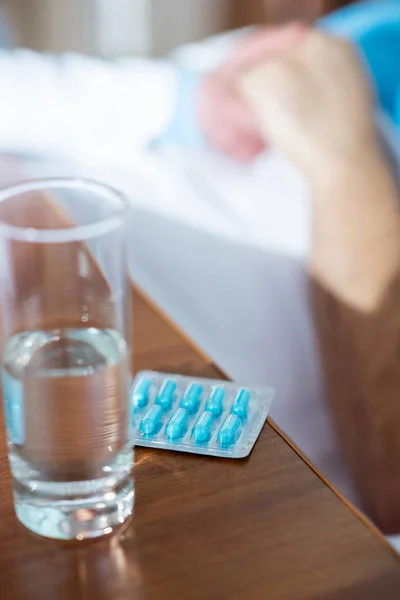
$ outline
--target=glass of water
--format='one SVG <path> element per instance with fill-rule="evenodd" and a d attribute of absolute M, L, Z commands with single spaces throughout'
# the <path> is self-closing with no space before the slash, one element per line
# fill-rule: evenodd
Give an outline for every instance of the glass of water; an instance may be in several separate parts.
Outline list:
<path fill-rule="evenodd" d="M 129 438 L 130 414 L 129 408 L 131 329 L 131 290 L 128 271 L 127 235 L 128 205 L 124 197 L 114 190 L 95 182 L 77 179 L 52 179 L 27 182 L 0 191 L 0 276 L 2 385 L 16 510 L 19 520 L 33 532 L 51 538 L 80 540 L 109 534 L 126 521 L 133 509 L 134 489 L 132 477 L 133 453 Z"/>

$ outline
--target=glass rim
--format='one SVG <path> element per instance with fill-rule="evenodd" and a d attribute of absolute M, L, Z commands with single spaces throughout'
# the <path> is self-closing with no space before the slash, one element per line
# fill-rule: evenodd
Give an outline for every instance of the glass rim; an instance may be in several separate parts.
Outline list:
<path fill-rule="evenodd" d="M 41 178 L 25 180 L 0 189 L 0 203 L 19 195 L 35 191 L 44 191 L 58 188 L 71 189 L 80 189 L 96 193 L 105 198 L 119 199 L 120 208 L 116 208 L 114 212 L 106 217 L 86 224 L 60 228 L 43 229 L 32 227 L 23 227 L 12 225 L 0 217 L 0 232 L 10 239 L 17 241 L 33 243 L 65 243 L 77 241 L 84 241 L 108 233 L 120 226 L 125 212 L 129 207 L 129 201 L 126 195 L 109 185 L 87 178 L 65 177 L 54 177 L 50 178 Z"/>

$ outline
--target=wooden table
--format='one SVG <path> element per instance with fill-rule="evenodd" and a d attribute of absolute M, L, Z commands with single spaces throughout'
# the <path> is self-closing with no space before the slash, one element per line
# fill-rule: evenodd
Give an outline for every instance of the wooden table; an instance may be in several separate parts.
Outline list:
<path fill-rule="evenodd" d="M 137 496 L 134 519 L 122 535 L 103 542 L 66 546 L 33 537 L 18 524 L 13 513 L 10 476 L 7 463 L 4 430 L 0 424 L 0 600 L 121 600 L 134 599 L 209 600 L 263 599 L 280 600 L 397 600 L 400 596 L 400 568 L 397 559 L 376 532 L 336 495 L 305 463 L 271 425 L 266 425 L 250 457 L 245 460 L 234 461 L 137 448 L 135 472 Z M 136 293 L 135 306 L 135 370 L 154 369 L 211 377 L 220 376 L 217 369 L 203 357 L 163 318 Z"/>

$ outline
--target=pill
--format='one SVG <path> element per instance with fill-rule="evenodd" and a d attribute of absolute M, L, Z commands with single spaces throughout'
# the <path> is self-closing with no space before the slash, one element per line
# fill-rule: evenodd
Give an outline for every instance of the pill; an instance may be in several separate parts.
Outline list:
<path fill-rule="evenodd" d="M 152 384 L 151 380 L 147 378 L 142 378 L 136 387 L 133 392 L 132 400 L 135 406 L 142 408 L 146 406 L 148 402 L 150 389 Z"/>
<path fill-rule="evenodd" d="M 153 405 L 147 412 L 143 418 L 141 422 L 140 429 L 143 434 L 148 435 L 152 435 L 158 428 L 160 424 L 163 413 L 162 407 L 158 405 Z"/>
<path fill-rule="evenodd" d="M 246 419 L 248 414 L 248 408 L 251 395 L 248 389 L 242 389 L 238 394 L 235 400 L 231 410 L 232 413 L 242 419 Z"/>
<path fill-rule="evenodd" d="M 235 436 L 241 424 L 240 418 L 233 414 L 230 414 L 226 419 L 223 424 L 220 430 L 218 435 L 218 439 L 221 444 L 225 446 L 232 444 L 234 441 Z"/>
<path fill-rule="evenodd" d="M 212 392 L 208 401 L 206 405 L 206 410 L 213 414 L 214 416 L 218 417 L 222 414 L 223 408 L 223 403 L 225 392 L 223 387 L 215 387 Z"/>
<path fill-rule="evenodd" d="M 198 408 L 200 398 L 203 392 L 202 386 L 196 383 L 192 383 L 188 388 L 185 393 L 181 401 L 180 406 L 190 412 L 195 412 Z"/>
<path fill-rule="evenodd" d="M 196 443 L 203 443 L 208 441 L 210 437 L 211 433 L 211 428 L 213 421 L 213 417 L 210 412 L 206 411 L 207 412 L 202 413 L 196 423 L 193 429 L 193 437 Z"/>
<path fill-rule="evenodd" d="M 176 439 L 182 436 L 186 428 L 187 422 L 189 417 L 189 413 L 183 408 L 179 408 L 173 415 L 170 420 L 166 428 L 166 434 L 169 439 Z"/>
<path fill-rule="evenodd" d="M 162 386 L 159 392 L 157 397 L 156 404 L 162 407 L 163 409 L 168 410 L 171 408 L 174 397 L 175 391 L 177 386 L 176 382 L 171 380 L 167 380 Z"/>

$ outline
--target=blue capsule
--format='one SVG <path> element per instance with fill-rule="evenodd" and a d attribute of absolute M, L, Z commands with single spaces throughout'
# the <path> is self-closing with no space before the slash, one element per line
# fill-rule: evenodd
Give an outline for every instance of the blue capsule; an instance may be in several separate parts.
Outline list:
<path fill-rule="evenodd" d="M 168 438 L 172 440 L 180 438 L 183 434 L 185 432 L 189 416 L 189 414 L 184 408 L 179 408 L 173 415 L 170 420 L 166 428 L 166 434 Z"/>
<path fill-rule="evenodd" d="M 246 389 L 242 389 L 238 394 L 235 400 L 231 410 L 232 413 L 242 419 L 246 419 L 248 415 L 248 409 L 249 403 L 251 396 L 250 391 Z"/>
<path fill-rule="evenodd" d="M 233 414 L 230 414 L 226 419 L 223 424 L 220 430 L 218 435 L 218 439 L 221 445 L 226 446 L 231 445 L 235 441 L 235 437 L 241 425 L 241 421 L 240 418 Z"/>
<path fill-rule="evenodd" d="M 224 387 L 215 387 L 212 392 L 208 401 L 205 408 L 208 412 L 212 413 L 215 417 L 219 417 L 223 411 L 223 404 L 225 393 Z"/>
<path fill-rule="evenodd" d="M 147 412 L 143 418 L 140 425 L 140 431 L 145 435 L 151 435 L 156 433 L 161 423 L 163 412 L 162 406 L 157 405 L 153 405 Z"/>
<path fill-rule="evenodd" d="M 177 386 L 176 382 L 171 380 L 167 380 L 161 388 L 159 392 L 156 400 L 156 404 L 160 406 L 165 410 L 169 410 L 172 406 L 174 396 Z"/>
<path fill-rule="evenodd" d="M 192 383 L 188 388 L 185 393 L 181 401 L 180 406 L 188 411 L 192 413 L 198 409 L 200 401 L 201 396 L 203 392 L 202 386 L 196 383 Z"/>
<path fill-rule="evenodd" d="M 149 394 L 152 384 L 151 380 L 147 378 L 142 378 L 139 382 L 133 392 L 132 399 L 134 405 L 140 408 L 144 407 L 148 404 L 149 398 Z"/>
<path fill-rule="evenodd" d="M 193 429 L 193 437 L 196 443 L 204 443 L 208 441 L 211 435 L 211 428 L 213 421 L 213 417 L 210 412 L 206 411 L 201 414 L 195 425 Z"/>

